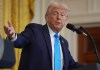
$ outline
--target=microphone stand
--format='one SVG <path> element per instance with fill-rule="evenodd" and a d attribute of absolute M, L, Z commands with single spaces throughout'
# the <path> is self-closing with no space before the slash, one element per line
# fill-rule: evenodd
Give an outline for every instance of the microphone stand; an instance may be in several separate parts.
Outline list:
<path fill-rule="evenodd" d="M 79 29 L 85 32 L 87 35 L 84 36 L 88 37 L 91 41 L 92 43 L 94 48 L 94 52 L 97 60 L 97 64 L 98 62 L 100 65 L 100 62 L 97 49 L 95 42 L 93 38 L 90 33 L 81 26 L 80 27 Z"/>

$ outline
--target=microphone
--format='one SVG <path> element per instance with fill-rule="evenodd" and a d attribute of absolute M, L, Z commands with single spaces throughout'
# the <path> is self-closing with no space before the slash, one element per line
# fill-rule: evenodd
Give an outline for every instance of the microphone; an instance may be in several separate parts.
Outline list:
<path fill-rule="evenodd" d="M 94 52 L 96 57 L 97 62 L 100 63 L 100 62 L 99 58 L 98 53 L 95 42 L 93 38 L 90 33 L 81 26 L 78 28 L 77 28 L 73 25 L 69 23 L 66 25 L 66 27 L 74 32 L 74 30 L 77 34 L 81 34 L 87 37 L 91 40 L 92 43 L 94 48 Z"/>
<path fill-rule="evenodd" d="M 86 36 L 88 35 L 82 31 L 81 28 L 77 28 L 73 25 L 69 23 L 66 25 L 66 29 L 67 28 L 73 31 L 74 33 L 74 31 L 78 34 L 82 34 Z"/>

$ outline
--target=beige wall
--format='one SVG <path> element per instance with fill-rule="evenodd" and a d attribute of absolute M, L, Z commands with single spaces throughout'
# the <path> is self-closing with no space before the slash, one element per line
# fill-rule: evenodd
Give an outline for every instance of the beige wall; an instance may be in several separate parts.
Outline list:
<path fill-rule="evenodd" d="M 67 0 L 67 3 L 70 8 L 71 12 L 70 10 L 70 22 L 75 23 L 84 23 L 91 22 L 89 23 L 94 22 L 100 22 L 100 7 L 99 9 L 100 5 L 100 0 Z"/>

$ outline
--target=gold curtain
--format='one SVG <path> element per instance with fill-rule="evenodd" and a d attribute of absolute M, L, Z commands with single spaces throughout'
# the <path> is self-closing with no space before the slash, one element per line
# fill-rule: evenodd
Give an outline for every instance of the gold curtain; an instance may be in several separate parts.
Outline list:
<path fill-rule="evenodd" d="M 33 13 L 34 9 L 34 0 L 2 0 L 2 22 L 1 20 L 2 24 L 2 37 L 5 38 L 6 38 L 6 34 L 4 33 L 3 26 L 4 25 L 8 26 L 7 22 L 8 24 L 8 20 L 10 20 L 12 23 L 16 32 L 18 33 L 24 30 L 25 27 L 30 21 L 33 17 L 34 15 L 34 11 Z M 16 63 L 12 69 L 13 70 L 18 70 L 19 61 L 20 57 L 21 50 L 19 49 L 15 49 Z"/>

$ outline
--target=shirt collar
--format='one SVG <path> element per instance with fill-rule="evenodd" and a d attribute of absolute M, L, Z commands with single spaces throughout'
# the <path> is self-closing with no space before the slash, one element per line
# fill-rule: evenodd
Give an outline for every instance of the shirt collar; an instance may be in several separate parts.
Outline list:
<path fill-rule="evenodd" d="M 57 33 L 53 32 L 53 31 L 49 26 L 48 24 L 47 24 L 50 35 L 50 37 L 52 37 Z M 59 32 L 58 35 L 60 34 Z"/>

